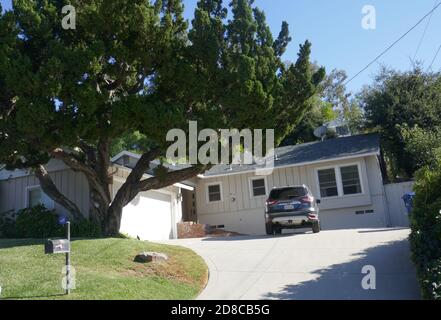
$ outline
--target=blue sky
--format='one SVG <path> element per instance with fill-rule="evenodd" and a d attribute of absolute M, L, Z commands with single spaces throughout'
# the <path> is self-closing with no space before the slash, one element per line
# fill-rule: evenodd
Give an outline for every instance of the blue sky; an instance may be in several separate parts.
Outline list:
<path fill-rule="evenodd" d="M 388 46 L 412 26 L 434 6 L 436 0 L 295 0 L 255 0 L 256 5 L 265 11 L 268 23 L 276 36 L 284 19 L 289 23 L 293 41 L 284 57 L 285 60 L 295 61 L 298 49 L 298 45 L 307 39 L 311 41 L 313 45 L 312 59 L 325 66 L 328 71 L 337 68 L 345 70 L 349 76 L 354 75 Z M 409 69 L 426 25 L 427 19 L 375 64 L 348 85 L 351 91 L 358 91 L 364 85 L 372 82 L 372 77 L 379 68 L 379 63 L 398 69 L 403 70 Z M 432 17 L 424 39 L 416 57 L 428 67 L 441 43 L 441 6 Z M 366 5 L 375 6 L 377 25 L 375 30 L 366 30 L 361 27 L 362 9 Z M 184 0 L 186 18 L 191 19 L 197 0 Z M 437 71 L 441 70 L 441 53 L 433 65 L 433 70 Z M 10 0 L 0 0 L 4 8 L 10 8 Z"/>

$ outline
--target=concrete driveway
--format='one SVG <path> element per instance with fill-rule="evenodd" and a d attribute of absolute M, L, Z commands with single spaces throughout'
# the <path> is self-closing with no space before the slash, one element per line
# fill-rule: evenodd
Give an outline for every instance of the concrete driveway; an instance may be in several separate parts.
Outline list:
<path fill-rule="evenodd" d="M 191 248 L 205 259 L 210 268 L 210 277 L 208 285 L 199 298 L 205 300 L 233 300 L 290 299 L 419 299 L 420 295 L 414 268 L 410 260 L 410 253 L 407 238 L 409 234 L 409 229 L 383 229 L 379 230 L 353 230 L 323 231 L 319 234 L 303 233 L 288 234 L 274 237 L 245 237 L 179 240 L 168 241 L 167 243 Z M 362 270 L 367 264 L 376 268 L 376 290 L 366 290 L 362 289 Z"/>

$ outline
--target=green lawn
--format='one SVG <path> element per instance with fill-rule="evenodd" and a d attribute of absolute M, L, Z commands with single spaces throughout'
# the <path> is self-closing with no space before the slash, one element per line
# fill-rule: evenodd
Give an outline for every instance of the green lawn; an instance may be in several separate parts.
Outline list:
<path fill-rule="evenodd" d="M 194 299 L 206 284 L 208 272 L 207 267 L 201 258 L 190 250 L 179 247 L 162 245 L 134 240 L 118 239 L 78 240 L 72 242 L 72 249 L 71 262 L 76 271 L 76 288 L 70 296 L 65 296 L 61 284 L 63 276 L 62 271 L 65 261 L 64 254 L 48 256 L 44 254 L 44 240 L 0 240 L 0 285 L 3 289 L 0 299 Z M 149 251 L 162 252 L 169 255 L 169 261 L 159 263 L 141 264 L 133 262 L 133 258 L 141 251 Z"/>

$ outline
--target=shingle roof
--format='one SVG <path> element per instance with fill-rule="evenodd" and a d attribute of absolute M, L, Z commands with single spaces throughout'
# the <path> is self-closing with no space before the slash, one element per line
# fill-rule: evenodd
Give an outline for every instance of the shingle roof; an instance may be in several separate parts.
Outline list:
<path fill-rule="evenodd" d="M 379 154 L 380 150 L 380 139 L 377 133 L 360 135 L 331 139 L 320 142 L 315 142 L 277 148 L 275 151 L 276 156 L 275 167 L 282 167 L 294 165 L 306 164 L 312 162 L 321 162 L 333 160 L 341 158 L 360 156 L 376 153 Z M 254 163 L 253 165 L 219 165 L 214 167 L 202 176 L 206 177 L 224 175 L 228 175 L 252 171 L 263 167 Z"/>

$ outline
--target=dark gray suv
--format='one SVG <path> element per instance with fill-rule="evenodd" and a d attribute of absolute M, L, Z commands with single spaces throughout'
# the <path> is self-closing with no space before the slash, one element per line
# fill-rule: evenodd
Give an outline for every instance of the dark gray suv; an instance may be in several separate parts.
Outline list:
<path fill-rule="evenodd" d="M 274 188 L 271 192 L 266 204 L 265 216 L 266 224 L 266 231 L 268 235 L 281 234 L 283 229 L 294 229 L 298 228 L 311 227 L 314 233 L 319 233 L 321 228 L 320 225 L 319 213 L 317 205 L 321 201 L 315 199 L 307 186 L 303 185 L 301 186 L 297 186 L 278 188 Z"/>

